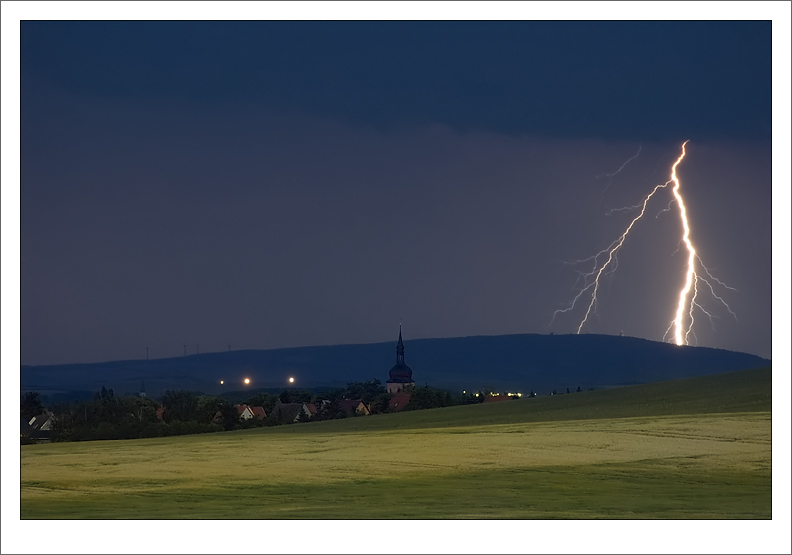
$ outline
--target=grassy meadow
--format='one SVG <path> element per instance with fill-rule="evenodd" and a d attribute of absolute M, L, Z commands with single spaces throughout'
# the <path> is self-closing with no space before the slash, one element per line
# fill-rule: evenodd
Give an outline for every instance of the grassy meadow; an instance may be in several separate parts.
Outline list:
<path fill-rule="evenodd" d="M 134 440 L 31 445 L 21 446 L 21 517 L 69 519 L 298 518 L 345 519 L 443 519 L 534 518 L 771 519 L 771 372 L 768 368 L 677 381 L 491 404 L 464 406 L 213 434 Z"/>

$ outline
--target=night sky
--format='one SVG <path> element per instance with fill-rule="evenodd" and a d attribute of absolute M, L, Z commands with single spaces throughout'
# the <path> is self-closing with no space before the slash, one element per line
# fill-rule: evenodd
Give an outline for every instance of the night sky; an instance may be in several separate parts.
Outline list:
<path fill-rule="evenodd" d="M 22 365 L 146 358 L 172 357 L 197 352 L 395 341 L 401 322 L 405 339 L 522 333 L 576 333 L 586 306 L 552 317 L 573 300 L 579 267 L 568 263 L 592 256 L 617 238 L 636 214 L 609 210 L 638 204 L 655 185 L 667 181 L 683 140 L 691 140 L 679 173 L 690 219 L 691 237 L 705 266 L 730 289 L 716 288 L 737 318 L 711 297 L 701 298 L 713 321 L 698 311 L 694 343 L 771 357 L 771 96 L 771 21 L 664 22 L 299 22 L 117 22 L 23 21 L 21 27 L 20 345 Z M 655 199 L 618 254 L 618 270 L 603 280 L 595 312 L 583 333 L 619 334 L 661 340 L 673 317 L 684 270 L 679 217 L 668 189 Z"/>

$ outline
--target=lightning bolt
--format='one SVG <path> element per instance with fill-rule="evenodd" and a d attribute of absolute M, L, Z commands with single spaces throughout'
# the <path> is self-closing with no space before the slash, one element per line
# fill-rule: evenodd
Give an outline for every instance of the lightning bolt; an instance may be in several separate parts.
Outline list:
<path fill-rule="evenodd" d="M 688 258 L 684 285 L 679 294 L 679 300 L 675 318 L 673 322 L 675 340 L 677 345 L 687 344 L 690 331 L 694 320 L 693 313 L 693 307 L 697 294 L 697 286 L 690 303 L 689 308 L 690 326 L 686 332 L 683 329 L 684 312 L 687 304 L 687 297 L 696 277 L 695 266 L 696 252 L 690 239 L 690 229 L 687 217 L 687 210 L 683 199 L 679 191 L 680 187 L 679 179 L 676 173 L 676 168 L 686 155 L 685 147 L 688 141 L 685 141 L 682 146 L 682 153 L 672 167 L 671 179 L 674 183 L 673 193 L 678 205 L 683 231 L 682 239 L 688 251 Z"/>
<path fill-rule="evenodd" d="M 590 316 L 596 312 L 601 277 L 613 273 L 618 265 L 617 255 L 633 228 L 646 212 L 648 203 L 659 190 L 668 188 L 672 184 L 673 199 L 669 201 L 668 206 L 655 216 L 670 211 L 673 205 L 678 206 L 682 229 L 682 237 L 679 245 L 684 244 L 688 254 L 685 269 L 685 280 L 679 294 L 674 318 L 663 336 L 664 342 L 673 329 L 673 341 L 678 345 L 688 345 L 691 338 L 696 339 L 693 329 L 696 308 L 707 316 L 714 328 L 713 315 L 698 301 L 700 284 L 736 318 L 735 314 L 721 296 L 716 294 L 713 282 L 726 289 L 735 290 L 713 276 L 711 272 L 705 267 L 692 242 L 686 204 L 680 191 L 681 185 L 676 169 L 686 156 L 686 146 L 689 141 L 685 141 L 681 148 L 682 152 L 672 166 L 670 179 L 664 183 L 656 185 L 641 203 L 632 206 L 610 210 L 607 215 L 617 212 L 640 210 L 638 214 L 631 220 L 622 234 L 607 247 L 590 258 L 569 263 L 573 266 L 591 261 L 593 268 L 589 271 L 580 273 L 574 287 L 581 286 L 579 291 L 567 308 L 556 310 L 551 321 L 551 326 L 557 315 L 574 310 L 584 295 L 588 302 L 585 313 L 577 329 L 577 334 L 581 333 Z M 640 153 L 640 147 L 638 153 L 625 163 L 614 175 L 619 172 Z M 707 278 L 703 277 L 702 273 L 696 271 L 697 263 Z"/>
<path fill-rule="evenodd" d="M 687 210 L 680 189 L 681 185 L 676 172 L 677 167 L 685 157 L 686 153 L 685 145 L 689 142 L 685 141 L 682 145 L 682 153 L 672 167 L 671 179 L 674 183 L 673 192 L 679 212 L 683 230 L 682 241 L 687 249 L 688 253 L 684 284 L 679 293 L 679 299 L 674 320 L 664 336 L 664 340 L 672 327 L 674 331 L 674 342 L 678 345 L 688 345 L 694 322 L 694 308 L 697 308 L 707 315 L 712 323 L 712 315 L 697 302 L 699 281 L 703 283 L 709 288 L 711 295 L 725 306 L 728 311 L 736 320 L 736 315 L 722 298 L 716 294 L 711 283 L 696 272 L 696 265 L 697 261 L 709 278 L 725 288 L 735 290 L 712 276 L 697 254 L 690 238 L 690 227 L 687 215 Z M 687 312 L 688 323 L 685 327 L 685 316 Z M 689 302 L 688 298 L 692 288 L 693 292 Z"/>

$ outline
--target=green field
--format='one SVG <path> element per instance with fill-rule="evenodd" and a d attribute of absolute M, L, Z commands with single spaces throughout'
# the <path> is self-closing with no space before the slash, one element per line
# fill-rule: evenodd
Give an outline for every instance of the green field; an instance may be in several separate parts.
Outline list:
<path fill-rule="evenodd" d="M 102 518 L 167 519 L 198 518 L 445 519 L 534 518 L 771 519 L 771 370 L 767 368 L 685 380 L 549 397 L 212 434 L 138 440 L 29 445 L 21 446 L 21 518 Z"/>

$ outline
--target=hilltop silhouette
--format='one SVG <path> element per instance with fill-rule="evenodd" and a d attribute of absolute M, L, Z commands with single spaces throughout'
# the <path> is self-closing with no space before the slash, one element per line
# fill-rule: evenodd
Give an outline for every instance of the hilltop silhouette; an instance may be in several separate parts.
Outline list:
<path fill-rule="evenodd" d="M 584 389 L 647 383 L 768 366 L 770 361 L 754 355 L 704 347 L 680 346 L 636 338 L 590 334 L 578 335 L 514 335 L 462 337 L 439 339 L 404 339 L 405 355 L 416 384 L 462 391 L 490 387 L 497 390 L 536 391 L 540 394 L 580 387 Z M 131 360 L 94 363 L 21 367 L 21 389 L 53 393 L 73 391 L 96 391 L 103 386 L 112 387 L 118 392 L 135 393 L 144 380 L 149 395 L 160 395 L 167 389 L 200 391 L 212 395 L 248 388 L 317 388 L 342 386 L 348 382 L 378 379 L 384 383 L 394 362 L 395 341 L 370 344 L 315 346 L 279 349 L 226 351 L 152 360 Z M 246 377 L 252 381 L 248 387 L 241 383 Z M 289 377 L 295 377 L 295 384 L 288 384 Z"/>

